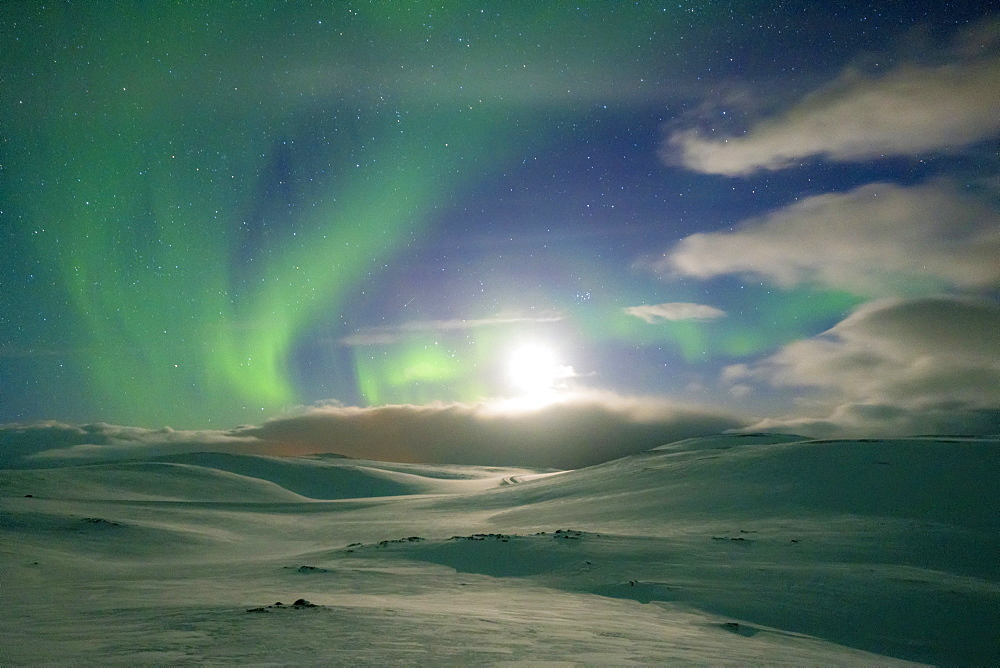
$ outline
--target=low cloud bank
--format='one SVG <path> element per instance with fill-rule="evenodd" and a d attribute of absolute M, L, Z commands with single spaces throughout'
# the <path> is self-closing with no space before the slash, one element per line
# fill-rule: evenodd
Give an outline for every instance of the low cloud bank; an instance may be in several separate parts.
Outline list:
<path fill-rule="evenodd" d="M 558 468 L 576 468 L 640 452 L 674 440 L 717 433 L 745 425 L 745 421 L 717 413 L 678 406 L 658 399 L 625 397 L 605 392 L 575 393 L 541 408 L 527 407 L 517 401 L 476 404 L 436 404 L 421 406 L 400 405 L 369 408 L 339 407 L 316 408 L 298 416 L 270 420 L 262 426 L 240 430 L 240 434 L 254 437 L 267 444 L 268 451 L 290 454 L 330 451 L 352 456 L 403 461 L 492 465 L 517 465 Z"/>
<path fill-rule="evenodd" d="M 155 430 L 100 422 L 82 425 L 67 424 L 54 421 L 46 421 L 27 424 L 0 424 L 0 468 L 12 468 L 40 466 L 151 457 L 159 455 L 211 450 L 228 451 L 250 446 L 252 440 L 226 431 L 212 430 L 177 430 L 167 427 Z"/>
<path fill-rule="evenodd" d="M 367 408 L 335 406 L 311 407 L 300 414 L 272 419 L 259 426 L 246 426 L 227 431 L 200 431 L 150 430 L 99 423 L 80 426 L 52 422 L 0 427 L 0 466 L 11 468 L 120 460 L 199 451 L 283 455 L 336 453 L 358 458 L 412 462 L 526 466 L 564 469 L 577 468 L 644 451 L 679 439 L 712 434 L 745 426 L 746 420 L 716 412 L 680 406 L 658 398 L 621 396 L 613 393 L 589 391 L 555 395 L 545 406 L 532 406 L 520 400 L 465 404 L 393 405 Z"/>

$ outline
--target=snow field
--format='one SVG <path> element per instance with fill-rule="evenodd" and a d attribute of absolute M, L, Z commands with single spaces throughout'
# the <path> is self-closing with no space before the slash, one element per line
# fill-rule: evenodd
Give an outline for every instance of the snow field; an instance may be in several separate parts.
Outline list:
<path fill-rule="evenodd" d="M 687 441 L 589 468 L 564 473 L 476 467 L 427 467 L 331 458 L 291 458 L 190 455 L 155 461 L 0 471 L 1 665 L 92 664 L 263 663 L 296 664 L 477 664 L 562 661 L 597 665 L 670 663 L 863 664 L 985 664 L 1000 661 L 994 630 L 1000 607 L 1000 540 L 994 515 L 1000 495 L 989 472 L 1000 470 L 999 443 L 989 439 L 819 442 L 780 436 L 728 436 Z"/>

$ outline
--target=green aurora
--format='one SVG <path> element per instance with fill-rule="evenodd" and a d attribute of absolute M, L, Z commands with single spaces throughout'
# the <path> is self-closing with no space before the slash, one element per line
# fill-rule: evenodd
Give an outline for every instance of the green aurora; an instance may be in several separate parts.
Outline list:
<path fill-rule="evenodd" d="M 610 20 L 590 20 L 605 4 L 585 1 L 577 12 L 555 3 L 530 3 L 498 20 L 465 3 L 384 3 L 371 5 L 294 3 L 261 10 L 261 3 L 90 3 L 8 6 L 3 24 L 4 202 L 4 281 L 21 289 L 5 291 L 2 306 L 14 333 L 4 346 L 9 375 L 30 371 L 37 395 L 72 384 L 76 411 L 128 424 L 189 426 L 256 420 L 320 398 L 307 391 L 292 361 L 305 339 L 326 327 L 332 340 L 345 334 L 345 305 L 435 230 L 441 206 L 565 137 L 566 122 L 614 89 L 627 98 L 645 95 L 649 71 L 676 67 L 657 45 L 698 36 L 711 49 L 713 12 L 683 17 L 648 6 L 618 6 Z M 861 301 L 849 295 L 809 291 L 755 294 L 753 317 L 652 326 L 621 314 L 631 295 L 622 278 L 590 258 L 578 261 L 576 274 L 604 274 L 605 297 L 583 306 L 557 304 L 564 325 L 573 324 L 588 344 L 663 345 L 688 361 L 756 354 L 802 335 Z M 480 399 L 497 392 L 495 357 L 519 329 L 507 324 L 448 335 L 411 334 L 397 341 L 335 353 L 320 385 L 340 393 L 332 398 L 371 404 Z M 483 306 L 466 317 L 489 317 L 491 308 Z"/>

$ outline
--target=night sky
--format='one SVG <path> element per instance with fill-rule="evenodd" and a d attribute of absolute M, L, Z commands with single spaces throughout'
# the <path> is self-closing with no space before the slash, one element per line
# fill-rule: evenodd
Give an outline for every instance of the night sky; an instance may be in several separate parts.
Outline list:
<path fill-rule="evenodd" d="M 129 425 L 146 429 L 223 430 L 333 414 L 355 421 L 386 412 L 539 411 L 576 402 L 642 423 L 689 410 L 707 430 L 742 427 L 822 435 L 1000 433 L 1000 14 L 987 2 L 422 2 L 119 2 L 4 2 L 0 30 L 0 422 Z"/>

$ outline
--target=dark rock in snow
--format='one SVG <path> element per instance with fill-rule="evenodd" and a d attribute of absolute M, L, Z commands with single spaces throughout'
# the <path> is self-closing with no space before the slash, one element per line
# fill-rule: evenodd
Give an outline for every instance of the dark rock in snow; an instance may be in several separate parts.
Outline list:
<path fill-rule="evenodd" d="M 110 521 L 100 518 L 93 518 L 90 517 L 82 519 L 83 522 L 92 524 L 112 526 L 116 527 L 121 526 L 119 523 Z"/>
<path fill-rule="evenodd" d="M 761 630 L 752 626 L 735 622 L 726 622 L 721 625 L 721 627 L 726 630 L 744 637 L 751 637 L 757 634 Z"/>
<path fill-rule="evenodd" d="M 307 565 L 301 565 L 295 569 L 296 572 L 305 574 L 312 573 L 324 573 L 329 572 L 328 570 L 320 567 L 311 566 Z"/>
<path fill-rule="evenodd" d="M 580 539 L 584 534 L 583 532 L 575 530 L 567 529 L 560 529 L 555 531 L 554 535 L 556 538 L 569 539 Z"/>
<path fill-rule="evenodd" d="M 385 547 L 391 544 L 402 543 L 406 543 L 419 542 L 425 540 L 421 537 L 415 536 L 410 536 L 410 537 L 393 540 L 388 540 L 388 539 L 380 541 L 375 547 Z"/>
<path fill-rule="evenodd" d="M 279 601 L 269 606 L 263 606 L 245 609 L 249 613 L 265 613 L 274 610 L 298 610 L 308 608 L 317 608 L 322 607 L 303 598 L 298 598 L 292 605 L 286 605 Z"/>

